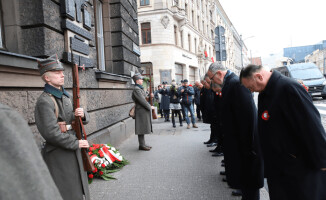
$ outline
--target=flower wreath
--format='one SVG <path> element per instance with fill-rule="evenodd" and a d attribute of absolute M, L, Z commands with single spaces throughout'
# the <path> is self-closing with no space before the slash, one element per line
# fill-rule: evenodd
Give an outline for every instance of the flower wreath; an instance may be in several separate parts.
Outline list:
<path fill-rule="evenodd" d="M 89 184 L 91 184 L 93 180 L 94 177 L 99 178 L 103 178 L 101 179 L 107 180 L 116 179 L 111 175 L 110 174 L 120 170 L 121 168 L 129 163 L 127 160 L 122 157 L 118 150 L 113 147 L 109 144 L 94 144 L 92 145 L 91 145 L 88 152 L 91 160 L 94 164 L 95 168 L 95 170 L 91 172 L 88 172 L 88 180 Z"/>

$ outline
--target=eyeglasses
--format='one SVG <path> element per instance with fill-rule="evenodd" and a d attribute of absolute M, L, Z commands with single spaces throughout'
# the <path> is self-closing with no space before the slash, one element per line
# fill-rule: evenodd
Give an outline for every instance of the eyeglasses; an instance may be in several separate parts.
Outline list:
<path fill-rule="evenodd" d="M 214 77 L 210 78 L 210 79 L 212 83 L 213 79 L 217 73 L 217 72 L 212 76 Z"/>

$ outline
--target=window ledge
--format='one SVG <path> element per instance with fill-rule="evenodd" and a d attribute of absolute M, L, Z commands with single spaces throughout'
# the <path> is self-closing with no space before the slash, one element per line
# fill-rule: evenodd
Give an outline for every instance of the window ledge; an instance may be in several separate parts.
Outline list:
<path fill-rule="evenodd" d="M 102 71 L 95 71 L 96 79 L 98 79 L 100 81 L 117 82 L 126 83 L 130 81 L 131 77 L 115 74 Z"/>
<path fill-rule="evenodd" d="M 38 70 L 37 63 L 38 58 L 33 57 L 15 53 L 4 51 L 0 50 L 0 65 L 5 66 L 15 67 L 20 68 L 31 69 Z"/>

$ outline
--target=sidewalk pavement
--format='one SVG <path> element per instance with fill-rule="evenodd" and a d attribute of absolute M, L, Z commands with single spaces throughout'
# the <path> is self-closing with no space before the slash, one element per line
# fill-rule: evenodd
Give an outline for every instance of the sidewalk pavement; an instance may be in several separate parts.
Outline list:
<path fill-rule="evenodd" d="M 112 175 L 118 180 L 107 181 L 95 179 L 90 186 L 91 199 L 98 200 L 105 200 L 109 199 L 120 200 L 170 200 L 183 199 L 192 200 L 205 199 L 228 200 L 240 200 L 240 197 L 233 197 L 231 194 L 232 190 L 222 180 L 223 176 L 218 173 L 225 170 L 221 165 L 222 157 L 211 157 L 212 154 L 203 142 L 209 140 L 210 130 L 210 126 L 202 123 L 197 123 L 199 128 L 186 129 L 186 124 L 181 128 L 177 122 L 177 128 L 173 128 L 171 122 L 165 122 L 160 118 L 153 122 L 154 134 L 144 136 L 147 144 L 153 147 L 150 151 L 138 151 L 138 138 L 134 135 L 129 138 L 118 147 L 120 153 L 131 163 Z M 261 200 L 269 200 L 267 191 L 263 188 L 261 191 Z"/>

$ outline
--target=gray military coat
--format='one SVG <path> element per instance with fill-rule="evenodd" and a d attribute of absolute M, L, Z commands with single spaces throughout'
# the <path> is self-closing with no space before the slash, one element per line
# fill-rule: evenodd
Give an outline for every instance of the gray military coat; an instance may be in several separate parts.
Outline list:
<path fill-rule="evenodd" d="M 37 127 L 40 133 L 46 141 L 44 155 L 44 159 L 55 182 L 64 200 L 83 200 L 83 192 L 87 200 L 90 200 L 88 185 L 88 181 L 87 174 L 84 170 L 82 161 L 81 152 L 79 148 L 79 143 L 74 130 L 70 130 L 65 133 L 61 133 L 59 126 L 56 122 L 64 121 L 68 124 L 71 124 L 74 119 L 73 105 L 70 97 L 69 97 L 62 93 L 61 99 L 56 90 L 50 87 L 50 93 L 54 96 L 59 108 L 58 120 L 55 114 L 55 105 L 48 92 L 43 92 L 37 101 L 35 111 L 35 119 Z M 88 123 L 88 115 L 85 111 L 85 117 L 84 124 Z"/>
<path fill-rule="evenodd" d="M 1 138 L 0 151 L 0 178 L 2 183 L 0 189 L 0 199 L 7 200 L 15 199 L 34 200 L 38 199 L 57 200 L 62 200 L 60 194 L 40 153 L 34 140 L 33 135 L 26 121 L 18 113 L 7 106 L 0 104 L 0 134 Z"/>
<path fill-rule="evenodd" d="M 138 86 L 136 85 L 134 89 L 132 94 L 132 98 L 136 105 L 135 110 L 135 134 L 137 135 L 148 134 L 152 133 L 152 118 L 151 114 L 152 114 L 151 110 L 151 106 L 146 100 L 146 94 L 144 90 Z"/>

